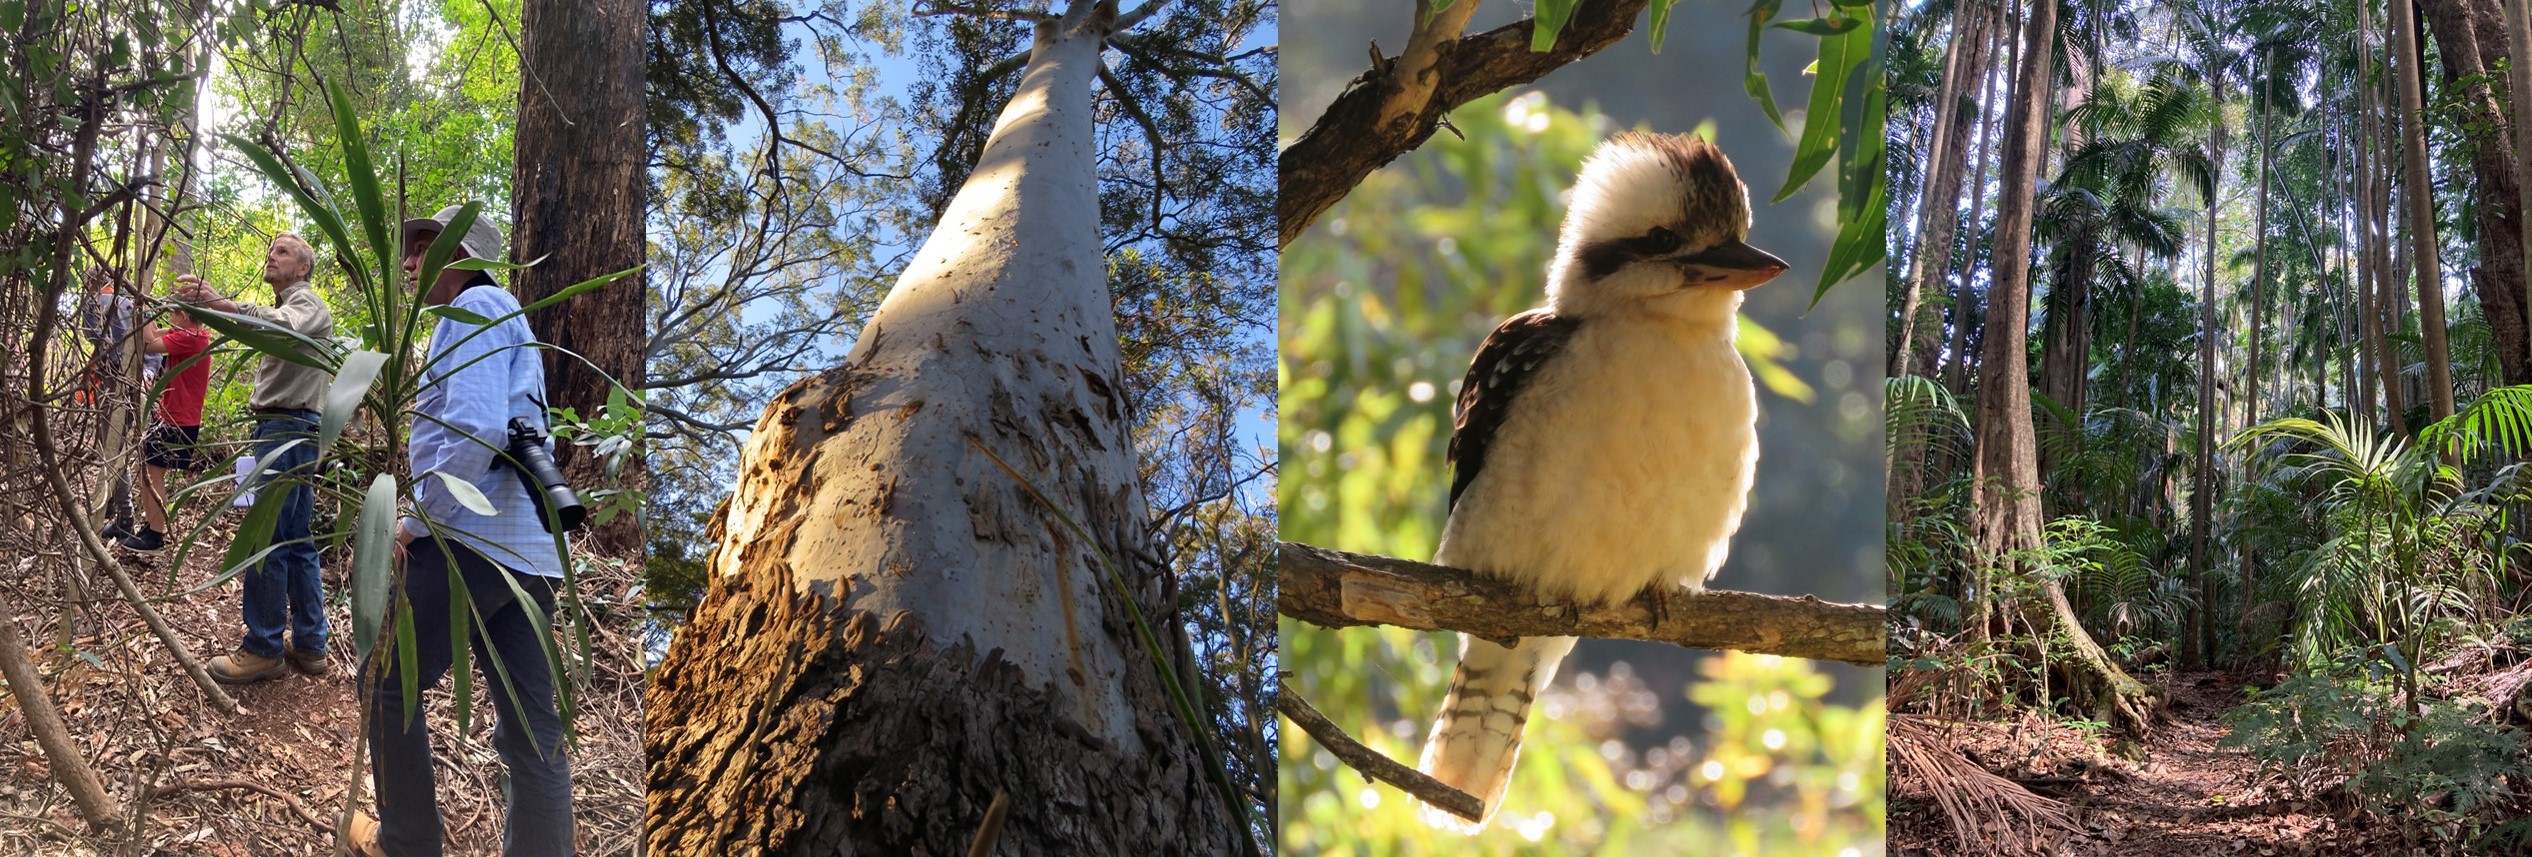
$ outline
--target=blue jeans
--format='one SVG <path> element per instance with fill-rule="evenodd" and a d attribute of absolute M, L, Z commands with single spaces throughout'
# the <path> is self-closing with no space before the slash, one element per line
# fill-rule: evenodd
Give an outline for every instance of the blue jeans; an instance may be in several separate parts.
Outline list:
<path fill-rule="evenodd" d="M 258 656 L 280 658 L 284 651 L 284 632 L 287 628 L 293 648 L 308 655 L 325 652 L 327 625 L 319 566 L 319 547 L 311 536 L 312 525 L 318 414 L 312 411 L 258 412 L 254 437 L 260 490 L 286 490 L 270 542 L 273 546 L 256 567 L 242 574 L 243 596 L 242 612 L 247 629 L 240 649 Z M 276 454 L 276 448 L 296 438 L 300 442 Z"/>
<path fill-rule="evenodd" d="M 554 579 L 506 569 L 461 542 L 424 536 L 408 545 L 404 590 L 414 618 L 417 693 L 434 689 L 453 665 L 450 614 L 452 573 L 461 580 L 473 606 L 468 622 L 472 647 L 487 679 L 476 686 L 489 694 L 497 720 L 493 742 L 509 774 L 505 790 L 506 819 L 502 853 L 507 857 L 567 857 L 575 852 L 569 763 L 555 700 L 555 678 L 526 609 L 550 618 L 555 609 Z M 444 829 L 436 798 L 431 735 L 423 712 L 418 706 L 407 720 L 399 656 L 389 647 L 380 647 L 367 674 L 378 675 L 367 713 L 382 848 L 392 857 L 434 857 L 442 853 Z"/>

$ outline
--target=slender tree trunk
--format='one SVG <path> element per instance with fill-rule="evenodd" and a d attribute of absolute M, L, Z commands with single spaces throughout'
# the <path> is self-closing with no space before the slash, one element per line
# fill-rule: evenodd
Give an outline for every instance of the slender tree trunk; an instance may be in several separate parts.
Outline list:
<path fill-rule="evenodd" d="M 2190 563 L 2197 601 L 2189 611 L 2188 638 L 2180 651 L 2182 664 L 2195 667 L 2206 662 L 2212 655 L 2212 625 L 2205 620 L 2210 604 L 2212 509 L 2215 501 L 2214 443 L 2218 428 L 2218 415 L 2215 342 L 2218 337 L 2216 280 L 2218 249 L 2217 223 L 2225 152 L 2225 129 L 2222 121 L 2223 85 L 2220 75 L 2214 75 L 2208 82 L 2219 119 L 2209 128 L 2207 149 L 2214 168 L 2205 203 L 2206 237 L 2203 250 L 2196 449 L 2191 502 L 2192 533 Z"/>
<path fill-rule="evenodd" d="M 1982 82 L 1979 140 L 1975 157 L 1973 180 L 1969 183 L 1970 211 L 1965 226 L 1971 231 L 1952 293 L 1952 339 L 1945 351 L 1949 356 L 1944 365 L 1944 385 L 1956 395 L 1965 395 L 1967 388 L 1966 369 L 1970 354 L 1975 348 L 1973 332 L 1976 327 L 1971 298 L 1971 272 L 1976 265 L 1977 230 L 1985 214 L 1987 165 L 1994 160 L 1992 132 L 2004 120 L 2000 115 L 1994 123 L 1984 120 L 1985 105 L 1992 103 L 1997 73 L 2010 76 L 2018 66 L 2021 15 L 2017 6 L 2009 25 L 1995 28 L 2000 49 L 2008 52 L 2006 66 L 1992 71 Z M 1930 361 L 1937 355 L 1929 351 L 1925 359 Z"/>
<path fill-rule="evenodd" d="M 1940 314 L 1922 312 L 1919 300 L 1925 291 L 1938 288 L 1944 273 L 1950 270 L 1958 223 L 1958 204 L 1969 129 L 1959 108 L 1968 81 L 1986 78 L 1986 54 L 1990 24 L 1987 4 L 1971 0 L 1957 6 L 1946 72 L 1938 92 L 1938 111 L 1930 162 L 1933 172 L 1920 199 L 1918 247 L 1911 260 L 1912 273 L 1904 294 L 1899 337 L 1890 357 L 1889 374 L 1893 377 L 1908 375 L 1917 344 L 1939 336 Z M 1983 115 L 1983 99 L 1975 104 Z"/>
<path fill-rule="evenodd" d="M 2433 187 L 2428 165 L 2420 72 L 2423 55 L 2410 0 L 2389 0 L 2394 36 L 2392 73 L 2400 102 L 2406 208 L 2409 221 L 2411 250 L 2416 266 L 2431 422 L 2450 416 L 2455 408 L 2441 275 L 2441 261 L 2433 213 Z"/>
<path fill-rule="evenodd" d="M 2032 4 L 2013 100 L 2007 111 L 2005 148 L 2000 169 L 2002 181 L 1986 335 L 1981 345 L 1976 458 L 1973 483 L 1977 485 L 1976 530 L 1984 565 L 2012 567 L 2013 557 L 2041 546 L 2040 484 L 2031 416 L 2025 342 L 2029 305 L 2029 277 L 2036 185 L 2050 118 L 2052 45 L 2056 32 L 2056 0 L 2038 0 Z M 2099 718 L 2137 735 L 2150 730 L 2150 693 L 2107 659 L 2076 618 L 2057 580 L 2040 582 L 2046 603 L 2038 608 L 2054 621 L 2075 650 L 2069 690 Z"/>
<path fill-rule="evenodd" d="M 123 808 L 104 789 L 94 769 L 87 762 L 58 713 L 33 662 L 13 610 L 0 605 L 0 677 L 6 678 L 8 691 L 24 715 L 28 732 L 43 752 L 50 767 L 49 778 L 61 783 L 84 821 L 96 832 L 105 832 L 120 823 Z"/>
<path fill-rule="evenodd" d="M 517 273 L 514 288 L 523 304 L 543 298 L 577 282 L 642 265 L 646 256 L 645 209 L 647 155 L 643 131 L 646 4 L 635 0 L 560 0 L 523 4 L 520 65 L 522 70 L 513 183 L 513 262 L 545 261 Z M 612 391 L 608 378 L 637 393 L 644 388 L 648 323 L 646 289 L 638 274 L 530 314 L 530 324 L 542 340 L 557 347 L 546 360 L 550 407 L 572 409 L 583 419 L 598 418 Z M 567 477 L 584 493 L 598 487 L 637 491 L 644 487 L 642 455 L 627 455 L 616 474 L 578 447 L 564 445 L 556 456 Z M 585 545 L 607 556 L 638 560 L 644 550 L 639 514 L 626 514 L 591 530 Z"/>
<path fill-rule="evenodd" d="M 1994 157 L 1992 132 L 2007 119 L 2000 115 L 1993 123 L 1983 120 L 1995 86 L 1995 74 L 1982 83 L 1980 138 L 1974 181 L 1970 185 L 1971 213 L 1967 222 L 1972 233 L 1954 289 L 1952 307 L 1954 322 L 1944 384 L 1957 398 L 1968 394 L 1967 365 L 1970 353 L 1980 345 L 1976 332 L 1982 324 L 1973 309 L 1970 293 L 1976 259 L 1976 232 L 1984 211 L 1987 165 Z M 1993 595 L 1994 577 L 1989 564 L 1980 562 L 1974 573 L 1970 610 L 1972 634 L 1982 640 L 1994 626 L 1997 603 Z M 1997 28 L 2001 41 L 1997 48 L 2007 52 L 2007 63 L 1996 72 L 2010 80 L 2020 72 L 2020 38 L 2024 6 L 1999 2 L 1999 14 L 2011 13 L 2007 26 Z M 1994 270 L 1992 253 L 1988 265 Z"/>
<path fill-rule="evenodd" d="M 2250 320 L 2250 344 L 2245 401 L 2245 425 L 2257 424 L 2260 401 L 2260 368 L 2263 364 L 2263 343 L 2266 300 L 2265 281 L 2268 234 L 2267 228 L 2274 140 L 2271 125 L 2269 88 L 2272 83 L 2266 76 L 2255 78 L 2261 89 L 2256 103 L 2258 127 L 2255 132 L 2255 143 L 2259 148 L 2258 170 L 2259 182 L 2256 197 L 2254 243 L 2254 273 L 2249 310 Z M 2274 74 L 2273 63 L 2266 73 Z"/>
<path fill-rule="evenodd" d="M 2391 84 L 2386 80 L 2377 81 L 2371 71 L 2371 50 L 2362 43 L 2370 40 L 2369 3 L 2359 3 L 2360 78 L 2370 83 L 2362 87 L 2367 129 L 2362 142 L 2371 156 L 2366 173 L 2367 199 L 2361 210 L 2369 237 L 2375 322 L 2375 360 L 2389 426 L 2394 433 L 2406 434 L 2406 405 L 2402 386 L 2405 370 L 2392 336 L 2404 326 L 2406 303 L 2392 255 L 2394 232 L 2391 211 L 2391 127 L 2383 89 Z"/>
<path fill-rule="evenodd" d="M 1178 719 L 1127 606 L 1155 616 L 1173 597 L 1146 557 L 1146 518 L 1121 391 L 1119 345 L 1099 240 L 1092 88 L 1116 6 L 1077 2 L 1058 20 L 1040 24 L 1025 72 L 970 174 L 842 364 L 778 395 L 745 447 L 736 492 L 719 516 L 708 594 L 673 642 L 646 699 L 649 770 L 647 841 L 653 854 L 963 854 L 998 791 L 1009 799 L 997 854 L 1223 854 L 1241 850 L 1246 836 L 1208 772 L 1200 737 Z M 1183 638 L 1166 656 L 1185 662 Z"/>
<path fill-rule="evenodd" d="M 1905 291 L 1897 341 L 1889 356 L 1890 377 L 1909 375 L 1919 346 L 1940 336 L 1941 314 L 1920 307 L 1920 297 L 1927 289 L 1937 289 L 1950 266 L 1958 223 L 1958 201 L 1971 119 L 1958 108 L 1968 81 L 1986 75 L 1983 53 L 1989 41 L 1987 5 L 1972 1 L 1956 7 L 1945 76 L 1938 92 L 1937 120 L 1930 154 L 1933 176 L 1920 195 L 1919 242 L 1911 261 L 1914 272 Z M 1911 500 L 1921 494 L 1927 449 L 1921 442 L 1905 441 L 1892 448 L 1886 474 L 1887 494 L 1886 512 L 1895 520 L 1907 518 Z"/>

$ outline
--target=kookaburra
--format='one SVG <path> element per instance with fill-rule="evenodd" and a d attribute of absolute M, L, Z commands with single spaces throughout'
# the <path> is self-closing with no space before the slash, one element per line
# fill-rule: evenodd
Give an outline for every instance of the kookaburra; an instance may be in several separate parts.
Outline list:
<path fill-rule="evenodd" d="M 1650 589 L 1697 591 L 1720 568 L 1746 506 L 1757 456 L 1755 387 L 1734 342 L 1742 290 L 1767 282 L 1786 268 L 1785 262 L 1744 242 L 1752 218 L 1745 188 L 1721 150 L 1696 137 L 1629 133 L 1606 141 L 1583 163 L 1545 285 L 1548 305 L 1505 320 L 1482 344 L 1468 371 L 1456 404 L 1450 513 L 1434 562 L 1512 581 L 1548 598 L 1595 603 L 1619 603 Z M 1418 765 L 1423 772 L 1480 798 L 1487 820 L 1498 810 L 1515 764 L 1528 712 L 1576 638 L 1522 638 L 1512 649 L 1463 634 L 1461 662 Z M 1425 816 L 1437 825 L 1473 832 L 1484 826 L 1429 807 Z"/>

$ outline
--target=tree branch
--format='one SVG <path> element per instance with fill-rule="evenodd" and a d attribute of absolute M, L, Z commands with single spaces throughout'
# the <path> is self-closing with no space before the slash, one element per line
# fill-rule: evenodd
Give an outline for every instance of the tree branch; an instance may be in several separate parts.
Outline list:
<path fill-rule="evenodd" d="M 1643 640 L 1704 649 L 1721 649 L 1876 666 L 1886 663 L 1886 610 L 1881 606 L 1827 603 L 1811 596 L 1791 597 L 1727 591 L 1674 594 L 1657 604 L 1649 596 L 1610 606 L 1543 601 L 1512 584 L 1457 569 L 1392 558 L 1347 553 L 1290 542 L 1279 542 L 1278 609 L 1283 614 L 1329 628 L 1382 624 L 1428 631 L 1460 631 L 1502 643 L 1526 636 L 1569 636 Z"/>
<path fill-rule="evenodd" d="M 1290 684 L 1280 681 L 1274 707 L 1341 761 L 1367 777 L 1396 787 L 1431 806 L 1451 812 L 1473 822 L 1484 818 L 1482 802 L 1476 797 L 1439 781 L 1413 768 L 1391 759 L 1354 739 L 1316 710 Z"/>
<path fill-rule="evenodd" d="M 1419 109 L 1389 107 L 1391 93 L 1416 87 L 1397 76 L 1415 72 L 1407 62 L 1383 61 L 1358 76 L 1305 134 L 1279 156 L 1278 247 L 1288 244 L 1371 172 L 1424 143 L 1447 113 L 1476 98 L 1531 81 L 1619 41 L 1629 33 L 1649 0 L 1585 0 L 1559 35 L 1552 51 L 1530 51 L 1534 20 L 1525 20 L 1437 46 L 1438 54 L 1429 69 L 1437 75 Z M 1385 123 L 1383 119 L 1393 108 L 1403 112 Z"/>

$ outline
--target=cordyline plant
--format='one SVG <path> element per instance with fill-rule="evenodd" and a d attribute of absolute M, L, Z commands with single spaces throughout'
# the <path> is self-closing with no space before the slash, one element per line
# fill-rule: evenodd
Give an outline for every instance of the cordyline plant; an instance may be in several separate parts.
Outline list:
<path fill-rule="evenodd" d="M 425 305 L 400 275 L 401 255 L 397 245 L 403 200 L 392 214 L 358 120 L 342 87 L 330 81 L 324 86 L 333 110 L 351 205 L 348 211 L 320 181 L 256 143 L 230 134 L 222 138 L 294 201 L 333 253 L 364 312 L 342 342 L 320 341 L 256 318 L 189 305 L 186 309 L 217 332 L 259 353 L 331 372 L 334 379 L 323 401 L 316 443 L 317 465 L 296 476 L 269 475 L 223 558 L 215 585 L 251 567 L 272 550 L 271 536 L 289 480 L 300 480 L 358 512 L 350 534 L 354 556 L 350 586 L 355 647 L 363 668 L 359 691 L 365 701 L 379 680 L 380 646 L 399 660 L 407 721 L 418 715 L 415 621 L 392 558 L 396 519 L 408 488 L 424 479 L 438 478 L 458 502 L 476 514 L 494 515 L 492 504 L 465 477 L 441 472 L 411 474 L 412 483 L 399 482 L 394 463 L 404 456 L 408 417 L 426 373 L 437 363 L 415 347 L 434 319 L 450 319 L 484 328 L 620 280 L 638 267 L 579 282 L 502 317 L 488 318 L 446 305 Z M 530 266 L 483 259 L 448 261 L 481 208 L 469 202 L 448 223 L 423 256 L 417 282 L 435 282 L 444 269 L 483 271 L 514 270 Z M 540 611 L 528 610 L 551 671 L 585 681 L 590 644 L 585 623 L 574 623 L 573 658 L 554 643 L 547 619 Z M 361 414 L 378 426 L 382 445 L 375 458 L 336 455 L 343 429 Z M 476 615 L 454 562 L 446 566 L 451 595 L 449 640 L 466 641 Z M 467 728 L 473 690 L 466 645 L 452 645 L 454 693 L 460 731 Z M 557 681 L 558 702 L 566 733 L 575 734 L 573 681 Z M 565 562 L 564 601 L 578 604 L 577 576 Z M 436 537 L 454 534 L 416 505 L 413 511 Z M 352 474 L 347 482 L 317 478 L 331 460 Z M 546 511 L 557 554 L 568 556 L 561 525 Z M 495 655 L 487 674 L 507 685 L 508 671 Z M 363 745 L 355 750 L 355 785 L 361 777 Z M 348 789 L 343 813 L 349 814 L 360 790 Z M 505 449 L 494 447 L 496 461 L 515 466 Z M 617 401 L 636 397 L 616 384 Z M 528 596 L 511 581 L 514 596 L 528 604 Z M 369 732 L 365 704 L 361 735 Z M 628 445 L 611 444 L 620 456 Z"/>

